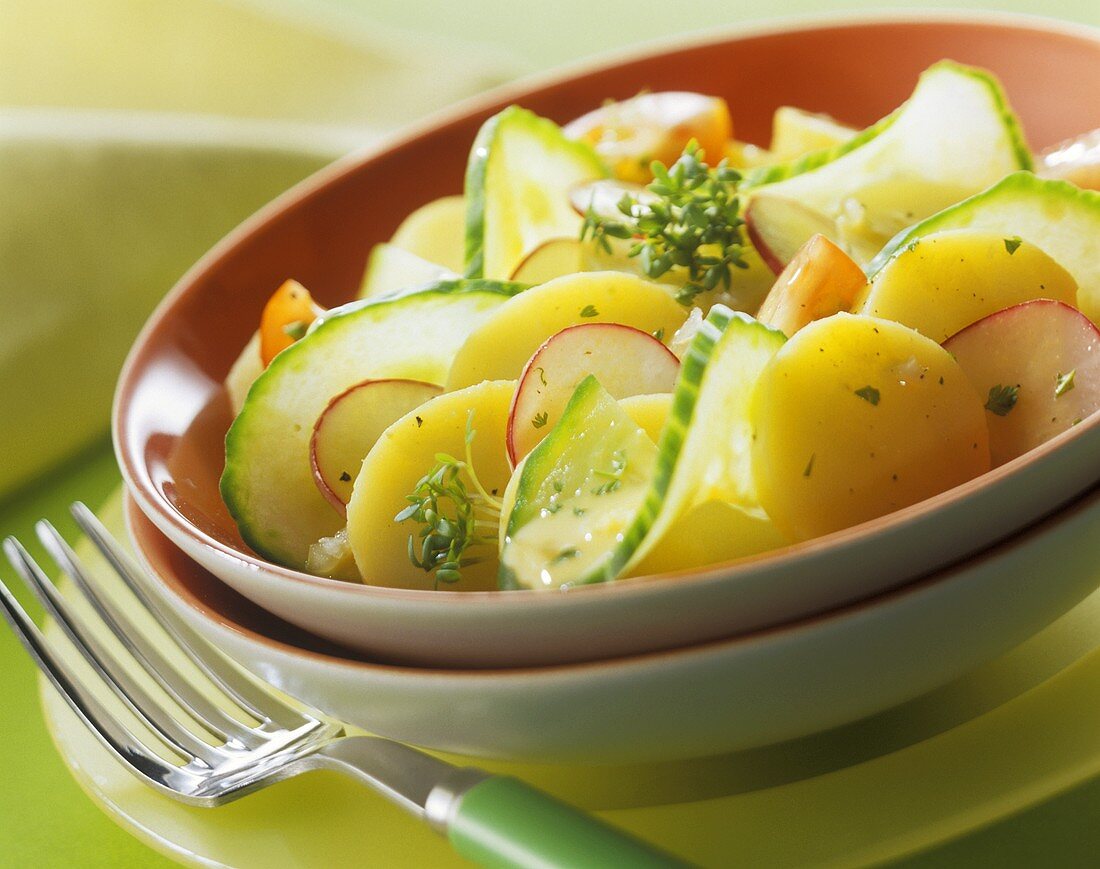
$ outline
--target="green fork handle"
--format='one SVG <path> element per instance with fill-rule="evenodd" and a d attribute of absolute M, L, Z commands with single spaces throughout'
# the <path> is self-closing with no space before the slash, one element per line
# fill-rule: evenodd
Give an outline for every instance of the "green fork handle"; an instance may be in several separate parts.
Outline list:
<path fill-rule="evenodd" d="M 451 807 L 445 833 L 459 854 L 484 866 L 532 869 L 607 869 L 611 867 L 642 867 L 656 869 L 691 865 L 511 777 L 496 776 L 481 780 L 462 792 Z"/>

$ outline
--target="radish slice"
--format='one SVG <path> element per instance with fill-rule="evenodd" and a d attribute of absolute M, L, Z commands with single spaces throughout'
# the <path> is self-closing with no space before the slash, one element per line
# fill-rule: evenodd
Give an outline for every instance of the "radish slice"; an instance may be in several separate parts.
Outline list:
<path fill-rule="evenodd" d="M 778 276 L 795 257 L 805 241 L 816 235 L 823 235 L 834 239 L 838 232 L 834 221 L 792 199 L 761 193 L 751 199 L 745 213 L 746 230 L 750 240 L 763 260 Z"/>
<path fill-rule="evenodd" d="M 382 433 L 394 422 L 441 392 L 440 386 L 420 381 L 397 379 L 364 380 L 333 398 L 315 423 L 310 442 L 310 457 L 314 480 L 321 493 L 343 515 L 362 461 Z"/>
<path fill-rule="evenodd" d="M 530 452 L 555 425 L 579 382 L 593 373 L 605 390 L 617 399 L 642 394 L 672 392 L 679 372 L 679 361 L 663 343 L 648 333 L 618 323 L 594 323 L 569 327 L 550 337 L 529 360 L 522 373 L 510 411 L 507 433 L 507 450 L 513 466 Z"/>
<path fill-rule="evenodd" d="M 986 403 L 992 466 L 1002 465 L 1075 425 L 1100 408 L 1100 330 L 1075 308 L 1060 302 L 1045 299 L 1026 302 L 991 314 L 953 335 L 942 345 L 953 354 Z"/>

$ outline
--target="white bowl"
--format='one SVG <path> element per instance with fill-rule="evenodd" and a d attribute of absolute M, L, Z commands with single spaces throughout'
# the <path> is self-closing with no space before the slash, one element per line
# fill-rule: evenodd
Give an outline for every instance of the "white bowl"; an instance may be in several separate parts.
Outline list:
<path fill-rule="evenodd" d="M 127 516 L 138 556 L 161 583 L 154 585 L 173 609 L 216 646 L 253 673 L 313 707 L 372 732 L 435 749 L 477 756 L 569 762 L 641 762 L 706 756 L 793 739 L 865 717 L 930 691 L 1018 644 L 1079 602 L 1100 584 L 1100 491 L 1099 487 L 1057 515 L 952 568 L 898 590 L 825 615 L 723 641 L 605 661 L 529 669 L 494 670 L 424 669 L 383 665 L 345 652 L 277 619 L 239 595 L 182 553 L 130 501 Z"/>

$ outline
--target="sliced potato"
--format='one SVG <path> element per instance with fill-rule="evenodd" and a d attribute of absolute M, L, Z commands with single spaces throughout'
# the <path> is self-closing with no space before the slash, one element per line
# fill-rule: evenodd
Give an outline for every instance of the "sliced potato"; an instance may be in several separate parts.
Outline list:
<path fill-rule="evenodd" d="M 852 309 L 869 316 L 893 320 L 916 330 L 940 343 L 959 330 L 996 311 L 1029 300 L 1046 298 L 1074 305 L 1078 286 L 1070 273 L 1036 245 L 1020 239 L 977 230 L 961 229 L 938 232 L 918 239 L 897 254 L 875 276 L 862 297 L 855 302 Z"/>
<path fill-rule="evenodd" d="M 466 210 L 465 197 L 457 194 L 433 200 L 410 213 L 398 227 L 390 241 L 391 244 L 416 256 L 456 274 L 463 273 L 465 265 L 465 230 Z"/>
<path fill-rule="evenodd" d="M 786 545 L 790 542 L 768 517 L 724 501 L 711 500 L 697 505 L 675 521 L 638 563 L 626 572 L 624 576 L 638 576 L 686 570 L 750 556 Z"/>
<path fill-rule="evenodd" d="M 619 405 L 636 424 L 656 443 L 659 439 L 668 417 L 672 404 L 672 393 L 656 393 L 630 396 L 619 400 Z"/>
<path fill-rule="evenodd" d="M 260 336 L 258 331 L 253 335 L 231 367 L 224 383 L 234 416 L 239 412 L 244 403 L 251 385 L 264 372 L 264 366 L 260 353 Z"/>
<path fill-rule="evenodd" d="M 587 323 L 620 323 L 670 338 L 686 318 L 688 311 L 675 301 L 668 288 L 624 273 L 612 272 L 591 272 L 562 277 L 525 291 L 513 297 L 468 338 L 456 357 L 447 382 L 448 390 L 461 388 L 484 380 L 517 379 L 528 360 L 548 338 L 569 326 Z"/>
<path fill-rule="evenodd" d="M 441 452 L 465 461 L 468 415 L 472 413 L 472 428 L 476 433 L 470 445 L 474 470 L 482 484 L 493 497 L 500 497 L 509 481 L 510 471 L 504 447 L 508 414 L 515 382 L 484 382 L 470 388 L 438 396 L 395 422 L 383 433 L 364 460 L 347 507 L 349 544 L 365 584 L 411 589 L 436 589 L 435 574 L 425 572 L 411 562 L 407 552 L 410 534 L 418 545 L 420 529 L 412 519 L 397 523 L 394 517 L 408 505 L 405 497 L 415 490 L 419 480 L 433 469 Z M 466 554 L 482 558 L 478 563 L 461 569 L 461 580 L 453 584 L 438 583 L 439 590 L 488 590 L 497 588 L 497 566 L 495 534 L 489 533 L 492 542 L 470 549 Z M 465 470 L 460 477 L 469 491 L 474 491 L 474 484 Z"/>
<path fill-rule="evenodd" d="M 780 530 L 795 539 L 806 539 L 861 523 L 925 499 L 985 472 L 990 466 L 989 437 L 981 398 L 950 354 L 933 341 L 895 322 L 839 313 L 804 327 L 783 346 L 760 375 L 750 410 L 754 431 L 750 461 L 761 504 Z"/>

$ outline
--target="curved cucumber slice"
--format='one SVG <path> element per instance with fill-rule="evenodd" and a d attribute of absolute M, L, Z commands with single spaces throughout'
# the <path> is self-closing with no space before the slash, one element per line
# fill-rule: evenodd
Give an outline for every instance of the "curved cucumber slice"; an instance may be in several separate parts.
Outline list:
<path fill-rule="evenodd" d="M 646 449 L 651 443 L 602 389 L 586 380 L 579 386 L 555 430 L 531 453 L 523 467 L 501 554 L 501 584 L 505 587 L 559 587 L 612 580 L 640 561 L 676 520 L 695 505 L 710 500 L 725 500 L 766 521 L 757 496 L 750 465 L 751 426 L 748 407 L 759 374 L 785 340 L 783 334 L 719 304 L 711 310 L 684 357 L 669 416 L 656 449 Z M 619 480 L 600 493 L 596 480 Z"/>
<path fill-rule="evenodd" d="M 470 332 L 523 285 L 463 280 L 440 282 L 429 289 L 389 299 L 353 303 L 330 312 L 306 336 L 278 355 L 253 385 L 226 438 L 226 465 L 221 480 L 221 494 L 246 543 L 263 556 L 293 568 L 304 569 L 310 545 L 323 537 L 332 536 L 342 524 L 341 518 L 322 496 L 312 480 L 308 444 L 314 424 L 331 398 L 367 378 L 409 378 L 442 385 L 456 352 Z"/>
<path fill-rule="evenodd" d="M 521 470 L 503 544 L 499 580 L 503 588 L 566 588 L 601 570 L 616 536 L 637 514 L 648 489 L 657 457 L 657 447 L 591 374 L 580 382 L 554 430 L 528 455 Z"/>
<path fill-rule="evenodd" d="M 1078 285 L 1078 308 L 1094 322 L 1100 323 L 1100 192 L 1081 189 L 1066 181 L 1040 178 L 1029 172 L 1017 172 L 1006 177 L 988 189 L 936 214 L 897 234 L 867 266 L 868 277 L 873 277 L 892 259 L 916 240 L 940 231 L 967 228 L 1001 234 L 1009 239 L 1017 236 L 1037 246 L 1052 257 L 1073 276 Z"/>
<path fill-rule="evenodd" d="M 921 76 L 911 98 L 894 113 L 839 147 L 816 152 L 784 167 L 773 167 L 751 178 L 756 197 L 778 196 L 792 199 L 838 223 L 835 241 L 854 250 L 876 250 L 899 230 L 977 192 L 1015 170 L 1031 168 L 1031 158 L 1019 126 L 996 79 L 986 72 L 945 61 L 931 66 Z"/>
<path fill-rule="evenodd" d="M 608 176 L 608 169 L 589 145 L 567 139 L 556 123 L 513 105 L 489 119 L 479 131 L 470 154 L 465 181 L 466 203 L 466 276 L 507 279 L 525 256 L 550 238 L 578 237 L 582 220 L 570 204 L 569 191 L 578 184 Z"/>

